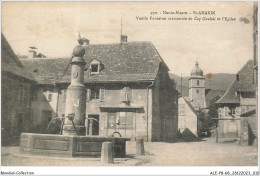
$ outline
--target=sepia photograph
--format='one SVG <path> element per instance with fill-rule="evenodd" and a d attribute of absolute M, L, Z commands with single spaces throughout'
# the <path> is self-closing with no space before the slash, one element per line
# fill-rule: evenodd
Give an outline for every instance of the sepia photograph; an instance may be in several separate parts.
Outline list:
<path fill-rule="evenodd" d="M 118 167 L 121 174 L 154 174 L 191 175 L 195 174 L 214 175 L 259 175 L 258 156 L 258 1 L 151 1 L 100 1 L 96 2 L 76 1 L 1 1 L 1 175 L 67 175 L 108 174 L 107 169 L 114 173 Z M 144 173 L 137 170 L 143 168 L 149 171 Z"/>

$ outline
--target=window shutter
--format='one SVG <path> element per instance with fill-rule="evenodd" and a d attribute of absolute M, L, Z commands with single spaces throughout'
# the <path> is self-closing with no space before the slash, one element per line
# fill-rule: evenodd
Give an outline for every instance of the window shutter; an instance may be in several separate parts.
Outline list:
<path fill-rule="evenodd" d="M 123 88 L 121 91 L 121 95 L 120 96 L 121 102 L 125 101 L 126 96 L 125 95 L 126 91 L 125 90 L 127 89 Z"/>
<path fill-rule="evenodd" d="M 100 101 L 104 101 L 105 97 L 105 89 L 100 89 Z"/>
<path fill-rule="evenodd" d="M 126 89 L 126 93 L 128 97 L 128 100 L 131 101 L 132 101 L 132 89 L 128 87 Z"/>
<path fill-rule="evenodd" d="M 66 96 L 67 90 L 64 89 L 63 92 L 63 100 L 65 103 L 66 99 Z"/>
<path fill-rule="evenodd" d="M 90 94 L 91 90 L 89 89 L 87 89 L 86 97 L 86 101 L 90 101 Z"/>

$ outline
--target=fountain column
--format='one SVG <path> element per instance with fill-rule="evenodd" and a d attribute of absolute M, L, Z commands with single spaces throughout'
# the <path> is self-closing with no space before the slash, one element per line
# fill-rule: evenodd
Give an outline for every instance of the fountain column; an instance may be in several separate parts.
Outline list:
<path fill-rule="evenodd" d="M 85 129 L 84 118 L 84 114 L 86 114 L 86 89 L 84 85 L 84 67 L 86 63 L 83 57 L 85 54 L 85 48 L 83 47 L 81 42 L 78 43 L 80 44 L 76 46 L 73 51 L 73 57 L 71 61 L 71 83 L 67 89 L 65 115 L 65 120 L 62 134 L 65 135 L 85 135 L 86 127 Z M 73 118 L 73 123 L 72 121 Z"/>

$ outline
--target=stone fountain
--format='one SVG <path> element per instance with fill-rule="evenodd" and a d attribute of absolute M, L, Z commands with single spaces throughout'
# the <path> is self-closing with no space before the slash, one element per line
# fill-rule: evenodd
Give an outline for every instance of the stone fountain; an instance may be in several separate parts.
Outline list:
<path fill-rule="evenodd" d="M 85 54 L 85 49 L 82 45 L 82 40 L 79 40 L 79 45 L 76 46 L 73 51 L 73 56 L 71 62 L 71 83 L 67 90 L 67 95 L 66 108 L 64 122 L 62 126 L 62 135 L 46 134 L 26 133 L 22 133 L 20 139 L 20 152 L 23 153 L 36 155 L 55 156 L 78 157 L 96 157 L 101 155 L 102 143 L 105 142 L 112 142 L 113 144 L 114 157 L 124 157 L 126 153 L 125 150 L 126 149 L 125 144 L 130 138 L 113 137 L 91 136 L 86 136 L 85 133 L 84 118 L 84 114 L 86 114 L 86 89 L 84 85 L 84 67 L 86 63 L 83 57 Z"/>

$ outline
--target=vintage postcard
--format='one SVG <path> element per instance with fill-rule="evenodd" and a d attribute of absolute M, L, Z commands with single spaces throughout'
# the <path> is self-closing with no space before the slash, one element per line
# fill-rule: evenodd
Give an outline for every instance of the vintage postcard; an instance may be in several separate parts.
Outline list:
<path fill-rule="evenodd" d="M 257 107 L 258 89 L 258 1 L 234 1 L 230 2 L 216 1 L 206 1 L 182 2 L 178 1 L 128 2 L 105 1 L 101 2 L 35 1 L 2 1 L 1 6 L 1 168 L 1 175 L 37 175 L 41 174 L 78 175 L 116 173 L 117 167 L 121 174 L 191 174 L 198 173 L 206 175 L 258 175 L 258 111 Z M 165 170 L 150 166 L 168 166 Z M 134 166 L 126 168 L 117 166 Z"/>

